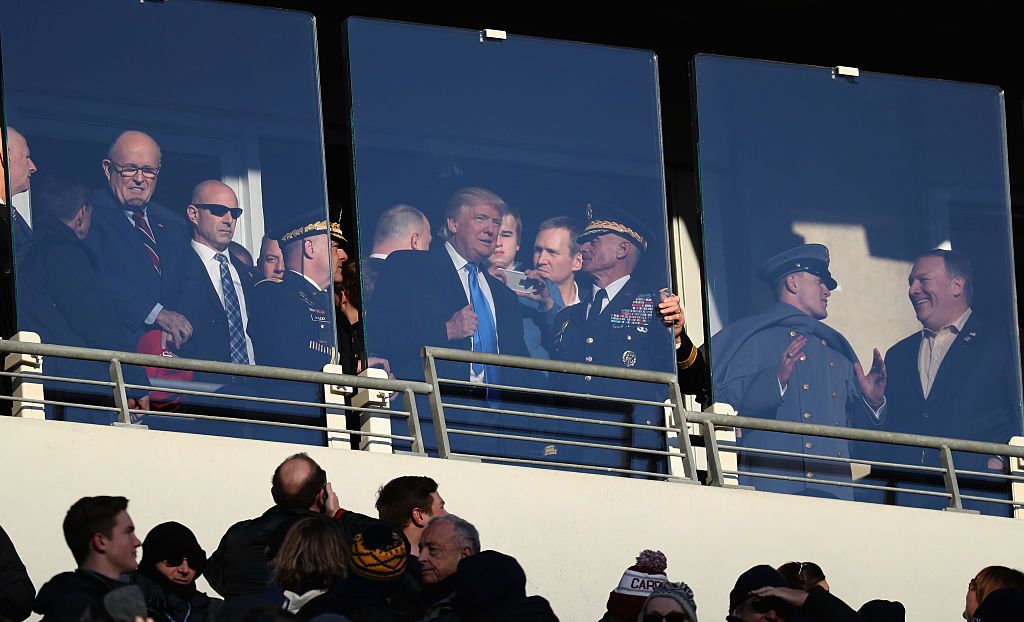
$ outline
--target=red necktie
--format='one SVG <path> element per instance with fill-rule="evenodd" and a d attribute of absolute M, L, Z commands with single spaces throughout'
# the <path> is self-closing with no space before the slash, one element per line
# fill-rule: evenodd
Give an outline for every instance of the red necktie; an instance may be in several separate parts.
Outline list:
<path fill-rule="evenodd" d="M 142 211 L 132 211 L 132 218 L 135 223 L 136 227 L 144 236 L 144 243 L 154 267 L 160 273 L 161 267 L 159 255 L 156 251 L 156 242 L 155 237 Z"/>

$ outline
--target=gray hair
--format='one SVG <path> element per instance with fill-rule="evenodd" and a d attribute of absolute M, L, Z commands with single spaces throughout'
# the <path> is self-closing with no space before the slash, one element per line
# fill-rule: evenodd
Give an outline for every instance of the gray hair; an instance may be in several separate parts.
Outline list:
<path fill-rule="evenodd" d="M 453 514 L 448 514 L 435 517 L 430 521 L 429 525 L 446 522 L 452 524 L 458 547 L 470 547 L 472 554 L 476 554 L 481 551 L 481 547 L 479 533 L 475 526 L 463 519 Z"/>
<path fill-rule="evenodd" d="M 412 206 L 404 204 L 396 204 L 385 211 L 378 219 L 374 233 L 373 244 L 378 245 L 385 241 L 398 241 L 408 237 L 416 229 L 425 223 L 430 224 L 424 213 Z"/>

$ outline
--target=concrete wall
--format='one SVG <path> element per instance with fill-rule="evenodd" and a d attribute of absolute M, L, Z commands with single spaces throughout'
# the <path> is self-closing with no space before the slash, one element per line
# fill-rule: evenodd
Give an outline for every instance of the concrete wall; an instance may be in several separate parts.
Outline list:
<path fill-rule="evenodd" d="M 327 471 L 345 506 L 371 514 L 377 486 L 400 474 L 427 474 L 438 480 L 448 508 L 479 526 L 484 546 L 516 556 L 527 572 L 529 592 L 546 596 L 563 621 L 591 622 L 601 617 L 608 593 L 642 548 L 657 548 L 667 553 L 669 579 L 686 581 L 694 590 L 701 620 L 723 620 L 729 592 L 737 575 L 752 564 L 814 560 L 824 568 L 834 592 L 856 608 L 871 598 L 900 599 L 907 605 L 909 620 L 959 620 L 967 583 L 986 564 L 1024 566 L 1024 521 L 793 497 L 757 492 L 421 458 L 308 447 L 309 452 Z M 37 588 L 52 575 L 73 566 L 60 529 L 67 507 L 82 495 L 124 494 L 141 537 L 158 522 L 175 519 L 190 526 L 210 553 L 226 528 L 237 520 L 258 515 L 270 505 L 269 482 L 274 467 L 287 455 L 305 448 L 274 443 L 0 417 L 0 453 L 5 476 L 0 484 L 0 522 L 15 542 Z"/>

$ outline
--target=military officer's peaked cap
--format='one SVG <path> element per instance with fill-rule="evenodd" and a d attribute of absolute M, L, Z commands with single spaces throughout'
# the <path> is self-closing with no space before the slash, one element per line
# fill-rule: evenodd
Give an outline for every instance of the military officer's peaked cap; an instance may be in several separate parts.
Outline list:
<path fill-rule="evenodd" d="M 340 245 L 344 250 L 349 251 L 349 245 L 348 241 L 343 234 L 340 222 L 336 221 L 330 222 L 330 235 L 331 239 Z"/>
<path fill-rule="evenodd" d="M 757 270 L 757 276 L 768 283 L 773 284 L 787 275 L 799 272 L 805 272 L 818 276 L 825 285 L 832 291 L 837 287 L 837 283 L 828 270 L 830 261 L 828 248 L 820 244 L 805 244 L 782 252 L 764 261 Z"/>
<path fill-rule="evenodd" d="M 595 237 L 607 234 L 616 234 L 630 241 L 642 251 L 646 251 L 651 237 L 643 223 L 631 215 L 607 203 L 595 202 L 586 204 L 586 213 L 588 222 L 583 232 L 577 239 L 577 244 L 582 244 Z"/>
<path fill-rule="evenodd" d="M 328 235 L 330 231 L 330 225 L 322 210 L 314 210 L 291 218 L 269 231 L 270 237 L 279 241 L 282 248 L 290 243 L 295 242 L 314 235 Z"/>

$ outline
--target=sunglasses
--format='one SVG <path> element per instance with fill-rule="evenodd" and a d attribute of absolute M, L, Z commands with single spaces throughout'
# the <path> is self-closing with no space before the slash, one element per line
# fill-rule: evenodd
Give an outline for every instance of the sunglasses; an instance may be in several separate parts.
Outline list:
<path fill-rule="evenodd" d="M 243 208 L 230 208 L 226 206 L 218 204 L 194 203 L 192 205 L 198 208 L 208 210 L 214 217 L 221 217 L 230 212 L 233 219 L 239 219 L 243 212 Z"/>
<path fill-rule="evenodd" d="M 176 567 L 180 566 L 183 562 L 188 561 L 187 557 L 182 556 L 182 557 L 171 558 L 162 560 L 165 564 L 171 567 Z M 193 566 L 190 562 L 189 567 Z"/>
<path fill-rule="evenodd" d="M 670 613 L 664 614 L 651 613 L 645 614 L 642 619 L 642 622 L 689 622 L 689 618 L 686 613 L 678 612 L 674 612 Z"/>

